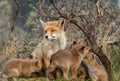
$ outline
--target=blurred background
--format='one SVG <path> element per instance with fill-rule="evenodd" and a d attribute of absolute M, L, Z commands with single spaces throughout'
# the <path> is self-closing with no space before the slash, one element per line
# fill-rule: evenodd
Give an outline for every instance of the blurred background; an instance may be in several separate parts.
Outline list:
<path fill-rule="evenodd" d="M 15 57 L 20 58 L 28 58 L 28 57 L 35 48 L 37 44 L 41 42 L 43 38 L 43 30 L 39 21 L 39 17 L 40 18 L 45 22 L 53 20 L 58 20 L 62 18 L 53 7 L 49 2 L 49 0 L 0 0 L 0 69 L 1 69 L 5 62 L 11 58 Z M 101 48 L 106 55 L 108 57 L 112 64 L 113 75 L 114 81 L 116 81 L 120 80 L 120 0 L 101 0 L 100 4 L 99 2 L 97 8 L 99 8 L 99 17 L 100 17 L 99 21 L 95 26 L 95 33 L 94 31 L 95 38 L 99 46 L 103 46 Z M 95 20 L 97 16 L 98 18 L 98 14 L 96 10 L 96 1 L 98 0 L 55 0 L 55 3 L 59 9 L 63 12 L 67 14 L 67 16 L 77 19 L 79 23 L 83 25 L 85 30 L 89 31 L 96 21 Z M 80 29 L 73 24 L 69 22 L 68 22 L 66 26 L 67 43 L 69 47 L 73 40 L 74 41 L 87 43 L 87 39 L 84 35 Z"/>

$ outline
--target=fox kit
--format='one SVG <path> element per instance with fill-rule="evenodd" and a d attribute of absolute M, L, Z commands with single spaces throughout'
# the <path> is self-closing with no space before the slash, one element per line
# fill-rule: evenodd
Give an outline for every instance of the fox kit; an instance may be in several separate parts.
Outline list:
<path fill-rule="evenodd" d="M 23 76 L 28 77 L 26 76 L 31 76 L 31 73 L 40 71 L 42 67 L 42 62 L 38 61 L 35 59 L 23 59 L 25 60 L 21 59 L 14 58 L 12 59 L 11 59 L 8 61 L 7 62 L 4 66 L 2 70 L 2 73 L 1 74 L 4 79 L 6 78 L 7 79 L 16 77 Z"/>
<path fill-rule="evenodd" d="M 89 51 L 87 51 L 87 52 L 82 54 L 82 52 L 80 56 L 83 57 L 82 62 L 81 64 L 83 64 L 79 66 L 81 67 L 83 73 L 82 73 L 81 77 L 83 80 L 86 76 L 86 74 L 90 74 L 87 76 L 89 77 L 93 80 L 91 81 L 108 81 L 108 75 L 105 69 L 98 56 L 97 56 Z M 77 45 L 78 44 L 74 41 L 73 45 Z"/>
<path fill-rule="evenodd" d="M 37 58 L 36 57 L 41 60 L 42 58 L 43 60 L 44 68 L 48 68 L 50 64 L 50 60 L 52 55 L 56 52 L 61 49 L 65 49 L 66 45 L 66 38 L 64 30 L 64 22 L 63 20 L 55 21 L 43 22 L 41 19 L 40 21 L 43 27 L 44 31 L 44 39 L 37 47 L 32 53 L 33 54 L 31 54 L 33 58 Z"/>
<path fill-rule="evenodd" d="M 51 64 L 47 70 L 46 72 L 46 76 L 47 76 L 57 68 L 60 68 L 62 71 L 64 76 L 68 81 L 68 73 L 71 68 L 73 80 L 74 79 L 78 78 L 77 77 L 77 69 L 78 69 L 80 64 L 83 57 L 81 57 L 81 54 L 85 54 L 88 50 L 89 48 L 81 44 L 78 45 L 73 45 L 72 50 L 71 51 L 65 50 L 60 50 L 53 55 L 51 59 Z"/>
<path fill-rule="evenodd" d="M 84 58 L 83 61 L 86 65 L 88 67 L 88 71 L 90 76 L 93 81 L 108 81 L 108 76 L 106 71 L 99 58 L 94 54 L 89 52 Z"/>

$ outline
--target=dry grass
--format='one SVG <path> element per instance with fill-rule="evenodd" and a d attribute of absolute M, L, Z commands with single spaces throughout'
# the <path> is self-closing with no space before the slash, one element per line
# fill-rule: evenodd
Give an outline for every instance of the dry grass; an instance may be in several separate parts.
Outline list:
<path fill-rule="evenodd" d="M 1 9 L 0 18 L 0 68 L 2 68 L 6 61 L 13 57 L 22 58 L 27 58 L 31 52 L 35 49 L 36 45 L 43 39 L 43 30 L 38 19 L 40 17 L 45 21 L 54 20 L 60 18 L 56 11 L 54 11 L 53 7 L 49 5 L 49 6 L 44 3 L 43 1 L 37 3 L 38 9 L 33 6 L 35 5 L 31 4 L 30 7 L 34 10 L 30 12 L 27 17 L 27 21 L 22 27 L 18 24 L 17 24 L 15 29 L 14 29 L 13 33 L 10 34 L 10 29 L 12 24 L 10 20 L 12 14 L 13 14 L 11 5 L 8 1 L 4 0 L 6 1 L 2 0 L 4 1 L 0 1 L 0 11 Z M 116 81 L 120 80 L 120 59 L 119 61 L 120 55 L 120 49 L 119 45 L 120 45 L 120 15 L 119 17 L 120 12 L 119 8 L 115 7 L 116 6 L 107 5 L 110 10 L 111 13 L 114 13 L 114 15 L 116 18 L 115 20 L 110 17 L 104 12 L 103 11 L 102 7 L 101 9 L 103 14 L 105 15 L 102 15 L 101 19 L 96 27 L 95 35 L 97 42 L 102 48 L 103 51 L 108 57 L 111 61 L 113 69 L 113 75 L 114 81 Z M 95 22 L 96 15 L 97 15 L 95 7 L 95 4 L 90 2 L 89 4 L 87 0 L 66 0 L 64 4 L 63 2 L 64 0 L 56 1 L 60 4 L 57 4 L 57 6 L 68 15 L 73 18 L 76 18 L 80 24 L 82 24 L 89 33 L 89 26 L 90 24 Z M 68 23 L 67 26 L 66 31 L 68 46 L 75 40 L 75 41 L 80 42 L 85 42 L 86 44 L 86 38 L 82 32 L 74 25 L 70 23 Z M 44 78 L 30 79 L 19 78 L 18 81 L 45 81 L 48 79 Z M 61 77 L 54 81 L 64 81 L 64 79 L 65 78 Z M 110 45 L 117 41 L 119 43 L 118 45 Z M 42 10 L 40 12 L 39 9 L 41 9 L 42 7 Z M 75 4 L 72 4 L 76 2 L 77 2 L 75 6 Z M 86 20 L 87 18 L 88 20 L 88 21 Z"/>

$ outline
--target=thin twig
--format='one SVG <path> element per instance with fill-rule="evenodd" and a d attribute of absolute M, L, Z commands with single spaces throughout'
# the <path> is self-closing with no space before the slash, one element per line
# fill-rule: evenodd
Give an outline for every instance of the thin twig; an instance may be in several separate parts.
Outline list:
<path fill-rule="evenodd" d="M 27 5 L 32 1 L 30 0 L 29 0 L 23 4 L 22 5 L 17 1 L 19 0 L 14 0 L 17 7 L 15 15 L 13 18 L 13 25 L 12 25 L 10 33 L 12 33 L 13 32 L 16 25 L 17 19 L 19 17 L 19 13 L 21 8 Z"/>
<path fill-rule="evenodd" d="M 22 7 L 23 7 L 27 5 L 32 1 L 30 0 L 28 0 L 28 1 L 21 5 L 19 6 Z"/>
<path fill-rule="evenodd" d="M 91 45 L 93 44 L 92 41 L 89 36 L 87 32 L 83 29 L 84 27 L 80 24 L 77 23 L 79 22 L 75 19 L 67 16 L 67 14 L 61 12 L 60 9 L 58 9 L 56 5 L 55 5 L 53 0 L 49 0 L 52 5 L 58 12 L 58 14 L 59 14 L 64 18 L 68 20 L 72 23 L 76 25 L 84 34 L 87 38 Z M 94 50 L 92 51 L 95 53 L 96 53 Z"/>
<path fill-rule="evenodd" d="M 21 6 L 20 8 L 20 6 L 19 2 L 16 0 L 14 0 L 16 4 L 17 8 L 15 16 L 13 18 L 13 24 L 11 28 L 11 33 L 12 33 L 16 25 L 17 18 L 19 14 Z"/>
<path fill-rule="evenodd" d="M 68 20 L 72 23 L 76 25 L 78 27 L 79 27 L 82 32 L 88 37 L 86 31 L 84 30 L 82 25 L 78 24 L 78 21 L 73 18 L 67 16 L 67 14 L 63 13 L 58 9 L 54 3 L 54 1 L 52 0 L 50 0 L 50 2 L 53 6 L 58 12 L 58 14 L 59 14 L 64 18 Z"/>

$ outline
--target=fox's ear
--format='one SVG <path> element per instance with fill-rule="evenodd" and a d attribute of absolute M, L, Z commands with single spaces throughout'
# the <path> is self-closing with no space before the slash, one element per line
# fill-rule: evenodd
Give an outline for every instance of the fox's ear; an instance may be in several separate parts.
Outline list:
<path fill-rule="evenodd" d="M 34 57 L 31 55 L 29 55 L 29 59 L 32 59 Z"/>
<path fill-rule="evenodd" d="M 90 47 L 86 46 L 85 51 L 85 53 L 88 53 L 90 51 Z"/>
<path fill-rule="evenodd" d="M 77 44 L 77 42 L 76 41 L 73 41 L 73 42 L 70 46 L 71 49 L 73 45 Z"/>
<path fill-rule="evenodd" d="M 80 49 L 83 50 L 85 49 L 85 46 L 84 46 Z"/>
<path fill-rule="evenodd" d="M 85 48 L 85 46 L 82 46 L 79 50 L 79 52 L 83 52 Z"/>
<path fill-rule="evenodd" d="M 95 59 L 95 57 L 96 56 L 92 55 L 92 59 Z"/>
<path fill-rule="evenodd" d="M 61 20 L 59 20 L 59 25 L 63 30 L 65 25 L 65 20 L 63 19 Z"/>
<path fill-rule="evenodd" d="M 38 66 L 39 62 L 37 60 L 35 63 L 35 66 Z"/>
<path fill-rule="evenodd" d="M 77 44 L 76 40 L 75 42 L 74 40 L 72 44 L 73 45 Z"/>
<path fill-rule="evenodd" d="M 43 27 L 45 23 L 45 22 L 40 19 L 39 20 L 42 25 Z"/>

